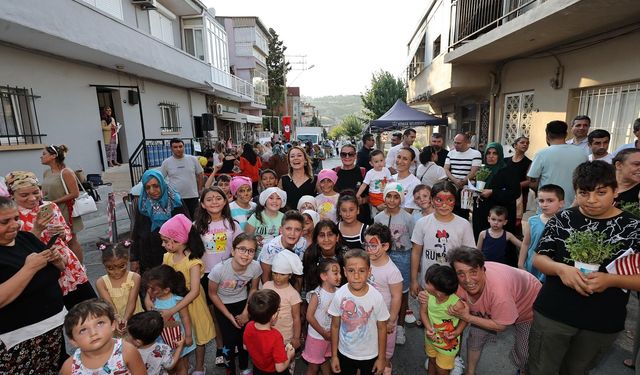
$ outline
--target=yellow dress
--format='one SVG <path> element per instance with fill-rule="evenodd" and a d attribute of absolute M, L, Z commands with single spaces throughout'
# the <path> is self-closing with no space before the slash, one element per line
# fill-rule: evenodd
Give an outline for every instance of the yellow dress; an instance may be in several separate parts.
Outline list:
<path fill-rule="evenodd" d="M 101 277 L 106 287 L 110 297 L 113 302 L 117 315 L 124 318 L 126 310 L 129 296 L 134 286 L 133 276 L 133 272 L 128 272 L 126 280 L 121 285 L 119 288 L 114 288 L 107 274 Z M 136 304 L 133 314 L 139 313 L 144 311 L 141 305 L 140 297 L 137 295 Z"/>
<path fill-rule="evenodd" d="M 199 282 L 200 293 L 188 306 L 188 310 L 193 330 L 195 334 L 195 341 L 197 345 L 205 345 L 210 341 L 215 338 L 216 335 L 212 317 L 206 303 L 205 292 Z M 198 265 L 200 269 L 200 277 L 204 276 L 204 265 L 201 259 L 189 259 L 187 256 L 175 264 L 172 253 L 164 253 L 163 264 L 169 265 L 177 271 L 182 273 L 186 280 L 186 286 L 189 290 L 191 285 L 190 274 L 190 270 L 194 265 Z"/>

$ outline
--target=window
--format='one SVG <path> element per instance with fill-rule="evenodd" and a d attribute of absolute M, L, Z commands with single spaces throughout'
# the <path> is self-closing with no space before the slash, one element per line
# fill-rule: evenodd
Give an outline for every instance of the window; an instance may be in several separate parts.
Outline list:
<path fill-rule="evenodd" d="M 203 37 L 203 29 L 196 29 L 184 28 L 185 42 L 185 51 L 195 57 L 203 61 L 205 60 L 204 48 Z"/>
<path fill-rule="evenodd" d="M 597 128 L 609 131 L 611 135 L 609 150 L 612 151 L 621 145 L 633 142 L 635 138 L 632 127 L 634 120 L 640 116 L 640 82 L 636 82 L 622 85 L 617 85 L 595 88 L 587 88 L 580 90 L 578 98 L 579 102 L 579 107 L 578 112 L 574 115 L 585 114 L 591 118 L 592 125 L 591 129 Z"/>
<path fill-rule="evenodd" d="M 122 0 L 83 0 L 87 3 L 90 4 L 103 11 L 121 20 L 123 19 Z"/>
<path fill-rule="evenodd" d="M 432 60 L 436 58 L 440 53 L 441 49 L 441 36 L 439 35 L 435 40 L 433 43 L 432 56 Z"/>
<path fill-rule="evenodd" d="M 161 13 L 160 11 L 156 10 L 149 10 L 150 29 L 151 35 L 161 40 L 170 45 L 174 45 L 173 24 L 171 23 L 175 20 L 175 16 L 166 10 Z M 161 9 L 160 7 L 157 9 Z"/>
<path fill-rule="evenodd" d="M 179 118 L 179 105 L 176 103 L 165 102 L 161 102 L 158 106 L 160 107 L 161 113 L 161 133 L 172 132 L 180 132 L 181 128 Z"/>
<path fill-rule="evenodd" d="M 534 98 L 534 91 L 529 91 L 519 93 L 505 94 L 504 99 L 503 128 L 503 140 L 502 144 L 507 145 L 512 145 L 519 136 L 529 136 L 532 121 Z"/>
<path fill-rule="evenodd" d="M 42 138 L 45 134 L 40 134 L 35 107 L 35 100 L 40 96 L 35 96 L 32 91 L 25 88 L 21 88 L 4 86 L 0 88 L 0 107 L 3 111 L 0 115 L 0 145 L 35 144 L 42 143 Z"/>

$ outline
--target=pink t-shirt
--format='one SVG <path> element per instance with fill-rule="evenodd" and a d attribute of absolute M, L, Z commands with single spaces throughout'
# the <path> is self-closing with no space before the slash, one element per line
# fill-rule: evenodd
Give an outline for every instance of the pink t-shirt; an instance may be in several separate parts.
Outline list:
<path fill-rule="evenodd" d="M 380 266 L 371 265 L 371 274 L 367 282 L 382 294 L 387 309 L 390 309 L 392 295 L 391 297 L 390 285 L 397 284 L 402 284 L 403 280 L 401 273 L 397 267 L 389 257 L 387 264 Z"/>
<path fill-rule="evenodd" d="M 471 314 L 477 316 L 493 320 L 499 324 L 504 325 L 531 321 L 533 317 L 533 311 L 532 307 L 542 285 L 538 279 L 528 272 L 499 263 L 493 262 L 485 262 L 485 284 L 484 289 L 479 299 L 473 303 L 469 303 L 469 297 L 462 287 L 458 288 L 457 295 L 469 304 Z"/>
<path fill-rule="evenodd" d="M 230 224 L 228 220 L 220 220 L 216 221 L 210 222 L 206 233 L 201 236 L 205 250 L 205 252 L 201 258 L 205 267 L 205 273 L 209 273 L 216 264 L 220 263 L 230 257 L 232 247 L 232 243 L 236 236 L 243 232 L 237 222 L 234 222 L 234 230 L 231 229 Z"/>
<path fill-rule="evenodd" d="M 263 289 L 270 289 L 275 291 L 279 295 L 281 300 L 278 312 L 278 318 L 273 328 L 276 328 L 282 335 L 285 345 L 291 341 L 293 337 L 293 327 L 292 306 L 299 304 L 302 302 L 300 295 L 293 286 L 289 285 L 284 288 L 277 288 L 273 281 L 269 281 L 263 285 Z"/>

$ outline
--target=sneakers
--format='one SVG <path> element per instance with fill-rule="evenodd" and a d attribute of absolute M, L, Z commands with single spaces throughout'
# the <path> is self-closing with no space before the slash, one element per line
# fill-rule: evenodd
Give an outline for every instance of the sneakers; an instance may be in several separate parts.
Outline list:
<path fill-rule="evenodd" d="M 241 370 L 240 374 L 243 375 L 251 375 L 253 374 L 252 369 L 244 369 L 246 370 Z"/>
<path fill-rule="evenodd" d="M 411 309 L 407 309 L 409 310 L 406 310 L 405 318 L 405 322 L 411 324 L 416 323 L 417 320 L 412 310 Z"/>
<path fill-rule="evenodd" d="M 406 329 L 402 326 L 397 326 L 396 329 L 396 345 L 404 345 L 406 341 L 405 330 Z"/>
<path fill-rule="evenodd" d="M 223 357 L 222 349 L 217 349 L 216 351 L 215 366 L 218 367 L 224 368 L 225 366 L 224 355 Z"/>
<path fill-rule="evenodd" d="M 429 358 L 427 357 L 424 363 L 424 366 L 427 371 L 428 371 L 429 367 Z"/>
<path fill-rule="evenodd" d="M 450 375 L 463 375 L 464 373 L 464 368 L 465 368 L 463 359 L 459 356 L 456 356 L 454 363 L 454 368 L 451 370 Z"/>

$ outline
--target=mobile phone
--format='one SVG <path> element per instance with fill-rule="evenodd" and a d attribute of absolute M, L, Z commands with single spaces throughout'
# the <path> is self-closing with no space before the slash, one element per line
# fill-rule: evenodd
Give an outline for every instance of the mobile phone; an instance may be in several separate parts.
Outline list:
<path fill-rule="evenodd" d="M 51 204 L 49 203 L 48 203 L 40 206 L 40 209 L 38 213 L 38 216 L 42 217 L 50 215 L 53 211 L 53 208 Z"/>
<path fill-rule="evenodd" d="M 47 249 L 50 249 L 55 243 L 60 236 L 60 233 L 56 233 L 58 234 L 53 235 L 47 243 L 46 246 Z"/>

